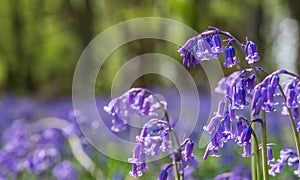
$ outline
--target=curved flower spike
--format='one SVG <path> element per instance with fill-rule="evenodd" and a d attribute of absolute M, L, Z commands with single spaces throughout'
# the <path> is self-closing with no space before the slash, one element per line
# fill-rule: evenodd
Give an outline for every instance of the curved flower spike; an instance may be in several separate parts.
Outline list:
<path fill-rule="evenodd" d="M 114 117 L 112 121 L 113 125 L 110 129 L 115 132 L 120 132 L 126 129 L 127 120 L 135 114 L 137 114 L 141 116 L 145 116 L 156 117 L 161 113 L 165 111 L 167 104 L 165 101 L 160 101 L 156 98 L 154 96 L 149 90 L 142 88 L 133 88 L 126 92 L 122 95 L 111 100 L 108 105 L 102 108 L 110 115 Z"/>

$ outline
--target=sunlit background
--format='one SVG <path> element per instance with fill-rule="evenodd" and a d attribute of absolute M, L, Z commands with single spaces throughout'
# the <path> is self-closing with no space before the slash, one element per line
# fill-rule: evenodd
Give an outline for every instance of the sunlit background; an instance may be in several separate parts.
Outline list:
<path fill-rule="evenodd" d="M 229 31 L 237 36 L 243 42 L 246 35 L 257 44 L 259 52 L 263 57 L 261 64 L 265 64 L 268 70 L 272 70 L 277 67 L 289 69 L 296 72 L 300 69 L 300 65 L 296 63 L 299 58 L 299 10 L 298 1 L 262 0 L 230 1 L 214 0 L 210 1 L 182 0 L 157 1 L 153 0 L 141 1 L 134 0 L 124 1 L 67 0 L 53 1 L 3 0 L 0 7 L 0 68 L 1 72 L 0 77 L 1 92 L 32 96 L 38 98 L 53 98 L 71 94 L 71 86 L 74 68 L 81 53 L 88 43 L 97 35 L 107 28 L 118 23 L 129 19 L 148 16 L 163 17 L 173 19 L 188 25 L 197 31 L 201 32 L 211 25 Z M 158 51 L 172 56 L 180 60 L 174 45 L 166 42 L 161 46 L 161 42 L 149 39 L 136 41 L 128 44 L 124 47 L 117 50 L 107 61 L 105 67 L 107 79 L 100 82 L 97 87 L 97 93 L 107 92 L 110 87 L 110 83 L 116 70 L 127 60 L 136 55 Z M 145 84 L 151 83 L 146 79 L 139 81 Z M 179 38 L 185 34 L 177 34 Z"/>

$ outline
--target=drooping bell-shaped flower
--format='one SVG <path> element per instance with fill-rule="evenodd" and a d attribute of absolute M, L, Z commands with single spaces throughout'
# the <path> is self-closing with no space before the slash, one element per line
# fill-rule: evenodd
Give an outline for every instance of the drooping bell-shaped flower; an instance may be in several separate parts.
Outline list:
<path fill-rule="evenodd" d="M 239 62 L 239 58 L 236 57 L 236 55 L 235 48 L 231 45 L 230 45 L 226 48 L 225 53 L 225 59 L 224 66 L 227 66 L 225 67 L 230 68 L 237 64 Z"/>
<path fill-rule="evenodd" d="M 157 180 L 167 180 L 168 174 L 167 170 L 163 169 L 160 173 L 160 174 Z"/>
<path fill-rule="evenodd" d="M 275 162 L 275 158 L 273 156 L 272 147 L 271 146 L 267 146 L 267 154 L 268 164 L 270 165 L 274 163 Z"/>
<path fill-rule="evenodd" d="M 196 53 L 196 58 L 200 60 L 200 61 L 207 60 L 217 59 L 218 58 L 218 54 L 214 53 L 211 48 L 210 44 L 204 39 L 200 37 L 198 40 L 197 44 L 198 48 L 198 51 Z"/>
<path fill-rule="evenodd" d="M 244 128 L 242 133 L 238 140 L 238 144 L 243 145 L 245 143 L 251 142 L 250 141 L 252 133 L 252 129 L 251 127 L 247 127 L 245 128 Z"/>
<path fill-rule="evenodd" d="M 111 128 L 112 131 L 116 132 L 120 132 L 126 129 L 126 122 L 119 117 L 116 113 L 112 113 L 113 118 L 112 122 L 113 124 Z"/>
<path fill-rule="evenodd" d="M 129 173 L 129 175 L 136 178 L 140 176 L 142 176 L 142 171 L 139 169 L 138 164 L 134 163 L 132 165 L 132 169 Z"/>
<path fill-rule="evenodd" d="M 254 44 L 251 40 L 248 44 L 247 48 L 248 56 L 245 58 L 249 64 L 252 64 L 260 60 L 260 57 L 257 51 L 257 46 L 256 48 L 255 42 Z"/>
<path fill-rule="evenodd" d="M 251 143 L 249 142 L 245 142 L 243 145 L 244 151 L 242 155 L 243 157 L 247 157 L 252 156 L 255 154 L 251 153 Z"/>
<path fill-rule="evenodd" d="M 224 51 L 224 48 L 223 48 L 221 39 L 219 35 L 215 34 L 212 36 L 212 45 L 213 43 L 212 52 L 213 52 L 218 54 Z"/>
<path fill-rule="evenodd" d="M 210 134 L 214 133 L 216 131 L 221 119 L 220 117 L 216 116 L 214 116 L 207 125 L 203 127 L 204 130 Z"/>
<path fill-rule="evenodd" d="M 178 49 L 178 51 L 183 58 L 188 50 L 189 51 L 194 45 L 195 45 L 197 40 L 196 41 L 196 37 L 192 37 L 194 38 L 190 38 L 182 47 Z"/>

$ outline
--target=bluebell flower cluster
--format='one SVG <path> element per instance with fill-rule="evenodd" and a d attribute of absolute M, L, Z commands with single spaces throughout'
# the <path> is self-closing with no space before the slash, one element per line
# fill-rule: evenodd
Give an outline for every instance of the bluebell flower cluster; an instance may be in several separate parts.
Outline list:
<path fill-rule="evenodd" d="M 114 117 L 112 131 L 118 132 L 125 129 L 126 121 L 130 118 L 129 114 L 134 113 L 143 116 L 152 117 L 158 115 L 160 111 L 164 113 L 164 120 L 156 118 L 152 118 L 145 123 L 142 128 L 140 134 L 136 138 L 136 143 L 134 147 L 132 157 L 128 159 L 128 162 L 132 164 L 132 168 L 128 175 L 136 178 L 137 177 L 142 176 L 143 172 L 148 170 L 146 161 L 148 156 L 157 156 L 164 152 L 171 152 L 173 163 L 168 165 L 167 168 L 164 168 L 157 179 L 166 179 L 174 175 L 174 168 L 178 170 L 180 174 L 186 174 L 184 172 L 191 167 L 195 167 L 199 165 L 195 155 L 193 154 L 194 146 L 194 142 L 189 139 L 186 140 L 180 145 L 177 137 L 171 125 L 167 111 L 167 103 L 161 100 L 149 90 L 144 88 L 133 88 L 122 95 L 112 100 L 109 104 L 110 105 L 103 107 L 106 112 Z M 176 139 L 176 144 L 180 147 L 175 147 L 174 138 Z"/>
<path fill-rule="evenodd" d="M 278 95 L 278 91 L 279 81 L 280 80 L 278 75 L 272 75 L 265 79 L 263 83 L 258 84 L 254 89 L 253 97 L 252 102 L 251 109 L 252 107 L 252 115 L 255 116 L 259 115 L 259 114 L 262 108 L 265 112 L 272 112 L 276 110 L 275 106 L 280 103 L 276 101 L 275 100 L 275 96 Z"/>
<path fill-rule="evenodd" d="M 236 50 L 237 47 L 244 57 L 243 59 L 251 67 L 248 69 L 243 69 L 235 72 L 219 81 L 216 91 L 224 95 L 224 99 L 219 102 L 219 108 L 210 121 L 203 129 L 210 135 L 211 139 L 206 149 L 203 159 L 207 159 L 209 155 L 217 157 L 221 156 L 219 152 L 227 142 L 231 141 L 235 142 L 238 146 L 243 147 L 242 157 L 256 156 L 256 164 L 252 164 L 258 168 L 252 171 L 254 176 L 259 176 L 260 167 L 259 152 L 262 149 L 263 174 L 265 179 L 268 179 L 267 175 L 268 163 L 271 167 L 269 173 L 273 175 L 280 173 L 283 166 L 287 162 L 291 165 L 299 164 L 298 152 L 300 155 L 300 148 L 297 152 L 285 151 L 281 151 L 281 159 L 275 162 L 271 146 L 267 143 L 266 116 L 265 112 L 273 112 L 282 107 L 282 114 L 289 114 L 296 144 L 300 146 L 299 138 L 297 133 L 300 129 L 300 120 L 297 124 L 299 128 L 295 128 L 295 121 L 299 119 L 299 112 L 300 95 L 299 76 L 285 70 L 279 70 L 270 74 L 262 68 L 255 65 L 260 59 L 256 44 L 247 38 L 244 44 L 240 42 L 233 36 L 229 33 L 213 27 L 196 36 L 189 39 L 178 51 L 183 60 L 183 64 L 189 68 L 198 66 L 203 61 L 216 59 L 220 59 L 223 52 L 224 60 L 223 65 L 227 68 L 231 68 L 237 65 L 241 61 Z M 135 88 L 114 99 L 103 109 L 114 118 L 111 130 L 117 132 L 123 131 L 131 114 L 137 114 L 141 116 L 153 116 L 157 115 L 159 111 L 163 111 L 165 120 L 158 120 L 161 118 L 156 117 L 146 123 L 143 128 L 140 135 L 136 139 L 136 144 L 133 151 L 133 157 L 128 160 L 132 165 L 132 169 L 129 174 L 134 177 L 142 176 L 142 172 L 147 170 L 146 161 L 146 155 L 154 156 L 171 149 L 176 145 L 172 143 L 171 138 L 176 137 L 178 147 L 173 148 L 172 157 L 173 162 L 164 166 L 158 178 L 160 180 L 170 179 L 175 175 L 177 179 L 183 178 L 183 171 L 188 167 L 196 167 L 198 163 L 193 153 L 194 146 L 194 142 L 189 139 L 180 145 L 177 137 L 170 124 L 166 108 L 166 102 L 161 101 L 146 89 L 140 88 Z M 289 80 L 283 91 L 280 82 L 279 74 L 291 75 L 293 79 Z M 262 126 L 261 141 L 263 145 L 259 146 L 259 141 L 256 135 L 256 128 L 251 124 L 259 122 Z M 237 110 L 245 110 L 250 104 L 251 120 L 249 120 L 242 115 L 238 115 Z M 259 73 L 262 73 L 267 76 L 260 82 Z M 294 172 L 298 177 L 300 173 L 300 168 Z M 256 154 L 252 150 L 252 144 L 254 144 L 254 149 Z M 229 177 L 235 177 L 236 173 L 231 175 Z M 219 178 L 228 177 L 222 175 Z"/>
<path fill-rule="evenodd" d="M 299 79 L 297 78 L 292 78 L 287 81 L 284 90 L 284 92 L 286 96 L 287 100 L 285 104 L 283 104 L 283 109 L 282 114 L 284 115 L 288 115 L 287 108 L 291 109 L 292 114 L 295 120 L 299 120 L 299 116 L 300 98 L 300 90 Z M 296 129 L 299 129 L 299 121 L 298 124 L 298 128 Z"/>
<path fill-rule="evenodd" d="M 297 166 L 297 168 L 294 172 L 295 175 L 299 177 L 300 177 L 300 170 L 299 159 L 296 151 L 292 149 L 288 148 L 287 148 L 280 151 L 280 158 L 275 162 L 271 164 L 271 169 L 269 170 L 269 174 L 273 176 L 276 176 L 276 174 L 281 173 L 282 173 L 283 167 L 287 165 L 286 164 L 289 166 Z"/>
<path fill-rule="evenodd" d="M 288 109 L 290 109 L 294 120 L 299 120 L 299 113 L 300 94 L 299 77 L 285 70 L 279 70 L 267 76 L 262 82 L 255 86 L 253 95 L 252 104 L 252 115 L 257 116 L 261 110 L 268 112 L 273 112 L 281 107 L 283 116 L 289 114 Z M 280 80 L 279 75 L 284 74 L 292 75 L 294 77 L 284 82 L 285 86 L 282 92 L 281 92 L 279 88 L 280 84 L 279 83 Z M 282 93 L 283 93 L 286 98 L 286 102 L 282 103 L 276 98 L 277 96 L 282 97 Z M 298 121 L 297 125 L 299 130 L 299 121 Z M 283 106 L 276 106 L 280 104 Z"/>
<path fill-rule="evenodd" d="M 233 73 L 229 76 L 221 79 L 218 84 L 218 86 L 215 91 L 221 93 L 225 96 L 231 100 L 233 110 L 234 109 L 242 109 L 248 105 L 249 105 L 248 98 L 249 97 L 251 97 L 252 93 L 255 83 L 256 79 L 253 72 L 251 71 L 244 70 L 240 71 L 237 71 Z"/>
<path fill-rule="evenodd" d="M 53 168 L 52 173 L 56 178 L 58 180 L 74 179 L 78 179 L 78 173 L 76 169 L 75 169 L 70 161 L 66 160 L 58 164 Z"/>
<path fill-rule="evenodd" d="M 195 67 L 199 65 L 201 61 L 216 59 L 219 59 L 221 53 L 224 53 L 224 61 L 223 65 L 228 68 L 235 66 L 240 60 L 237 56 L 235 48 L 232 43 L 233 42 L 238 41 L 233 37 L 229 33 L 221 31 L 220 29 L 214 28 L 214 30 L 209 31 L 205 31 L 196 36 L 189 39 L 182 47 L 177 50 L 183 58 L 183 64 L 189 68 L 191 67 Z M 252 64 L 259 61 L 260 57 L 257 51 L 257 48 L 254 42 L 250 41 L 249 42 L 247 38 L 247 41 L 245 45 L 241 44 L 241 48 L 246 50 L 248 54 L 245 59 L 248 64 Z M 225 48 L 222 44 L 222 40 L 219 34 L 225 35 L 229 39 L 223 40 L 228 42 Z"/>
<path fill-rule="evenodd" d="M 47 129 L 43 131 L 39 131 L 31 129 L 31 126 L 27 124 L 21 120 L 15 120 L 8 129 L 4 131 L 1 137 L 1 141 L 5 143 L 0 150 L 0 173 L 7 179 L 17 179 L 22 172 L 26 171 L 36 175 L 40 175 L 52 169 L 55 165 L 61 161 L 61 154 L 63 150 L 63 145 L 65 142 L 63 134 L 60 130 L 52 129 Z"/>
<path fill-rule="evenodd" d="M 174 153 L 172 158 L 174 158 L 178 167 L 178 169 L 180 173 L 184 172 L 184 177 L 189 177 L 192 172 L 193 172 L 195 168 L 199 167 L 199 163 L 196 156 L 193 153 L 194 147 L 194 143 L 191 139 L 187 139 L 179 146 L 184 150 L 175 149 L 175 153 Z M 172 164 L 168 164 L 164 165 L 162 169 L 158 178 L 158 180 L 165 180 L 174 178 L 174 168 L 170 168 L 174 166 L 173 162 Z"/>
<path fill-rule="evenodd" d="M 133 157 L 128 159 L 129 162 L 132 163 L 132 169 L 129 173 L 130 176 L 137 177 L 141 176 L 143 171 L 147 171 L 148 169 L 146 165 L 146 155 L 155 156 L 159 155 L 161 151 L 162 152 L 166 152 L 171 148 L 170 133 L 170 129 L 168 123 L 165 121 L 160 120 L 156 119 L 152 119 L 145 124 L 141 131 L 141 134 L 135 138 L 137 142 L 136 144 L 133 151 Z"/>
<path fill-rule="evenodd" d="M 240 116 L 235 115 L 234 108 L 233 110 L 231 104 L 226 105 L 225 101 L 221 100 L 219 104 L 218 110 L 215 114 L 215 116 L 211 118 L 210 122 L 203 128 L 205 131 L 211 135 L 211 140 L 207 146 L 203 159 L 206 160 L 211 152 L 213 157 L 217 157 L 221 156 L 219 152 L 224 146 L 224 144 L 230 140 L 233 140 L 238 145 L 243 147 L 244 151 L 241 155 L 244 157 L 248 157 L 254 155 L 251 152 L 251 136 L 253 131 L 249 123 L 243 121 L 243 117 L 238 117 Z"/>
<path fill-rule="evenodd" d="M 218 59 L 220 55 L 220 53 L 224 51 L 220 37 L 216 34 L 215 33 L 212 37 L 208 36 L 203 37 L 201 36 L 194 37 L 188 40 L 178 51 L 183 58 L 183 64 L 187 66 L 188 67 L 195 67 L 199 65 L 201 61 L 207 60 Z"/>
<path fill-rule="evenodd" d="M 137 114 L 141 116 L 148 116 L 153 117 L 158 116 L 158 113 L 162 111 L 164 109 L 166 109 L 167 103 L 158 99 L 155 99 L 151 93 L 146 89 L 142 88 L 133 88 L 126 92 L 122 95 L 111 100 L 107 106 L 104 106 L 104 110 L 113 117 L 111 130 L 115 132 L 120 132 L 126 129 L 127 121 L 130 117 L 133 114 Z"/>

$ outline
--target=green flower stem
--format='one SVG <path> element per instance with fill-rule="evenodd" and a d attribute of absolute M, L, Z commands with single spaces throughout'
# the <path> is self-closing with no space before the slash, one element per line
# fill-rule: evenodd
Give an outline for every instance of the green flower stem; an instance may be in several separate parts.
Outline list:
<path fill-rule="evenodd" d="M 268 180 L 269 178 L 268 170 L 267 157 L 267 146 L 266 148 L 267 141 L 267 137 L 266 120 L 266 116 L 265 111 L 262 111 L 262 122 L 263 120 L 262 127 L 262 154 L 263 172 L 263 176 L 264 180 Z M 259 83 L 259 78 L 255 65 L 251 64 L 251 67 L 253 71 L 256 78 L 257 84 Z M 260 175 L 260 162 L 257 162 L 257 171 Z M 258 158 L 256 159 L 259 159 L 259 149 L 260 148 L 256 147 L 257 149 L 256 153 Z M 258 146 L 258 142 L 256 137 L 256 143 Z M 252 163 L 252 167 L 254 166 Z M 253 173 L 253 170 L 252 171 Z"/>
<path fill-rule="evenodd" d="M 267 157 L 267 145 L 266 147 L 267 141 L 267 133 L 266 124 L 267 126 L 266 121 L 266 114 L 264 110 L 262 112 L 262 122 L 263 120 L 262 129 L 262 156 L 263 170 L 263 174 L 264 180 L 268 180 L 269 178 L 268 170 Z"/>
<path fill-rule="evenodd" d="M 253 177 L 253 175 L 252 178 L 253 180 L 254 178 L 258 180 L 260 180 L 261 175 L 260 171 L 261 173 L 260 160 L 260 155 L 259 151 L 258 140 L 255 132 L 253 128 L 254 128 L 254 124 L 253 123 L 251 127 L 253 131 L 252 136 L 252 144 L 253 144 L 252 148 L 252 152 L 255 152 L 255 156 L 252 156 L 252 159 L 256 160 L 251 164 L 252 168 L 252 175 L 255 174 L 257 176 Z"/>
<path fill-rule="evenodd" d="M 255 124 L 254 123 L 250 124 L 250 122 L 245 118 L 241 117 L 241 119 L 245 122 L 251 127 L 252 131 L 252 140 L 251 138 L 252 146 L 252 152 L 255 152 L 255 156 L 252 156 L 251 159 L 251 171 L 252 179 L 255 180 L 260 180 L 261 176 L 261 167 L 260 156 L 258 143 L 258 139 L 256 134 L 254 130 L 255 126 Z M 254 158 L 254 163 L 253 161 Z"/>
<path fill-rule="evenodd" d="M 148 93 L 152 95 L 153 95 L 154 99 L 159 103 L 162 108 L 164 112 L 164 116 L 169 127 L 171 136 L 171 141 L 173 148 L 175 145 L 174 138 L 175 136 L 175 139 L 177 147 L 179 147 L 179 152 L 181 157 L 181 150 L 180 143 L 178 137 L 176 133 L 171 126 L 168 113 L 166 107 L 162 104 L 160 100 L 155 94 L 148 90 L 147 91 Z M 172 159 L 174 165 L 175 173 L 175 179 L 178 180 L 182 180 L 184 179 L 184 175 L 183 173 L 179 173 L 178 166 L 178 164 L 175 158 L 175 153 L 178 153 L 176 152 L 177 151 L 173 152 L 174 157 Z M 174 137 L 173 136 L 174 134 Z M 181 158 L 182 160 L 182 157 Z"/>

